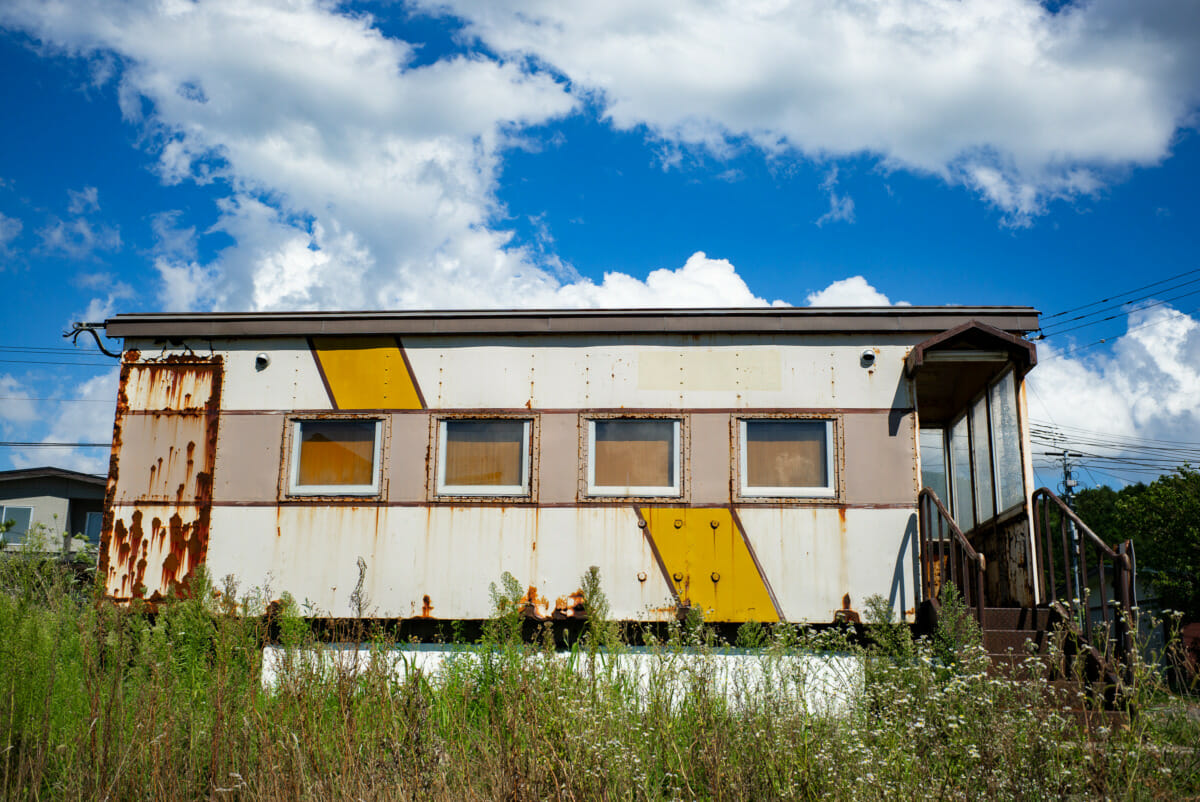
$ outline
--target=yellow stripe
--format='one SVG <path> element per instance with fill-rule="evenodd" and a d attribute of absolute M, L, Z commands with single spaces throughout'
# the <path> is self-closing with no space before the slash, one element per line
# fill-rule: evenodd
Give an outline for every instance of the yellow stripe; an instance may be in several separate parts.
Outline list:
<path fill-rule="evenodd" d="M 681 603 L 703 609 L 705 621 L 730 622 L 750 621 L 777 622 L 779 618 L 765 583 L 741 534 L 734 524 L 730 510 L 723 508 L 644 508 L 639 511 L 647 523 L 670 579 L 675 586 Z"/>
<path fill-rule="evenodd" d="M 397 341 L 389 337 L 324 337 L 312 339 L 314 350 L 337 408 L 346 410 L 361 409 L 423 409 L 415 378 L 410 373 Z"/>

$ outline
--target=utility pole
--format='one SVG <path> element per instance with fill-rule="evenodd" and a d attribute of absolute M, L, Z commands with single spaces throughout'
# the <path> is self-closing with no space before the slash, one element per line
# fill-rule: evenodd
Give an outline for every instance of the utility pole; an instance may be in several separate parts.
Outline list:
<path fill-rule="evenodd" d="M 1082 453 L 1063 450 L 1059 456 L 1062 465 L 1063 479 L 1059 489 L 1063 499 L 1072 510 L 1074 510 L 1074 501 L 1075 489 L 1078 485 L 1078 480 L 1074 478 L 1074 465 L 1071 460 L 1075 458 L 1080 458 L 1084 456 Z"/>
<path fill-rule="evenodd" d="M 1075 489 L 1078 485 L 1078 481 L 1074 476 L 1072 459 L 1084 457 L 1082 453 L 1063 450 L 1060 456 L 1063 474 L 1063 479 L 1061 485 L 1062 497 L 1068 508 L 1074 511 L 1074 503 Z M 1076 590 L 1080 599 L 1080 603 L 1086 605 L 1086 587 L 1080 568 L 1079 554 L 1080 550 L 1080 541 L 1079 534 L 1073 520 L 1068 517 L 1066 524 L 1072 544 L 1071 560 L 1072 564 L 1071 569 L 1075 578 Z"/>

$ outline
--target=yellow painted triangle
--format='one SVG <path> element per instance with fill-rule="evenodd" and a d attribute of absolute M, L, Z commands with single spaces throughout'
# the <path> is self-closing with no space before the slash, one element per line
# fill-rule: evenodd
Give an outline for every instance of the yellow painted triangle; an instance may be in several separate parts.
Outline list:
<path fill-rule="evenodd" d="M 677 508 L 655 507 L 640 510 L 664 564 L 669 579 L 674 585 L 682 604 L 701 608 L 706 621 L 725 622 L 756 621 L 766 623 L 779 621 L 779 616 L 767 587 L 729 508 Z"/>
<path fill-rule="evenodd" d="M 368 409 L 424 409 L 417 381 L 410 371 L 398 340 L 387 336 L 364 337 L 315 337 L 310 341 L 335 408 L 343 410 Z"/>

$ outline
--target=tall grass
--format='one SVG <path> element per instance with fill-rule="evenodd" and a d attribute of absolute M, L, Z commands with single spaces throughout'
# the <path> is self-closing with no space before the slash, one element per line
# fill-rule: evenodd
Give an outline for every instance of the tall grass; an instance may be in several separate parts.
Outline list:
<path fill-rule="evenodd" d="M 1188 698 L 1169 694 L 1145 666 L 1140 713 L 1125 728 L 1081 727 L 1044 681 L 990 676 L 980 646 L 946 632 L 932 642 L 914 642 L 881 602 L 873 607 L 872 645 L 863 645 L 843 631 L 812 633 L 793 628 L 747 625 L 738 639 L 763 661 L 755 682 L 729 693 L 706 668 L 722 647 L 699 620 L 682 624 L 650 648 L 649 673 L 639 678 L 616 667 L 623 648 L 612 625 L 597 614 L 574 651 L 555 654 L 550 636 L 536 644 L 521 640 L 519 592 L 502 584 L 494 593 L 497 613 L 480 643 L 433 675 L 393 671 L 390 661 L 343 659 L 350 652 L 319 644 L 291 601 L 272 619 L 231 614 L 262 603 L 227 587 L 218 595 L 201 582 L 192 597 L 163 604 L 156 613 L 106 604 L 55 563 L 24 555 L 0 563 L 0 789 L 12 799 L 692 799 L 1167 797 L 1200 795 L 1200 723 Z M 854 654 L 862 666 L 854 695 L 836 714 L 816 714 L 804 698 L 788 657 L 809 650 Z M 350 633 L 369 652 L 394 656 L 395 644 L 366 627 Z M 280 642 L 274 682 L 264 688 L 262 647 L 270 629 Z M 595 612 L 604 608 L 598 576 L 588 584 Z"/>

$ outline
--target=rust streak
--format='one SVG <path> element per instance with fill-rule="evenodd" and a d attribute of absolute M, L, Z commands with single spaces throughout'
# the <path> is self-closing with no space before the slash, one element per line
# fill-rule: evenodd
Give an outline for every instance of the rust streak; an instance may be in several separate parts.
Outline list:
<path fill-rule="evenodd" d="M 834 618 L 834 623 L 861 623 L 861 618 L 859 614 L 851 608 L 851 598 L 848 592 L 843 596 L 842 605 L 842 609 L 836 612 Z"/>

